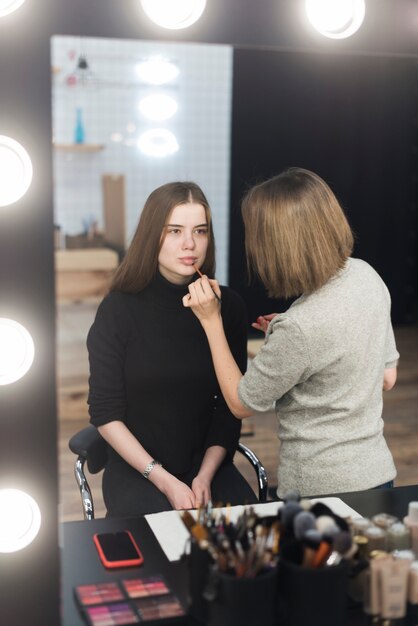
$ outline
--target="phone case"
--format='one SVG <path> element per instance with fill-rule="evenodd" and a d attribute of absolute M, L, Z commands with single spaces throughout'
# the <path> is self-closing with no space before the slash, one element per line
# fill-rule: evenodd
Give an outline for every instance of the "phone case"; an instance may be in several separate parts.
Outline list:
<path fill-rule="evenodd" d="M 97 533 L 93 536 L 93 540 L 96 546 L 102 564 L 107 568 L 116 568 L 133 567 L 141 565 L 144 559 L 130 531 L 123 531 L 129 538 L 130 543 L 136 556 L 127 558 L 121 557 L 121 559 L 115 558 L 110 559 L 101 543 L 101 536 L 107 535 L 111 535 L 111 533 Z M 113 533 L 115 536 L 115 542 L 117 542 L 117 535 L 122 533 Z M 115 549 L 117 552 L 117 543 L 115 543 Z"/>

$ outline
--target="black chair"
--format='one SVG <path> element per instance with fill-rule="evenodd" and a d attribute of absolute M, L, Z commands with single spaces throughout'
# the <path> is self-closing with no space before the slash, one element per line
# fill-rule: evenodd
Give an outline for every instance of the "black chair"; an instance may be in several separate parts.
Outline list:
<path fill-rule="evenodd" d="M 92 494 L 84 470 L 86 461 L 88 469 L 91 474 L 95 474 L 101 471 L 105 466 L 107 458 L 107 444 L 98 431 L 92 424 L 72 436 L 69 442 L 69 446 L 72 452 L 77 455 L 74 470 L 82 502 L 84 518 L 88 520 L 94 519 L 94 506 Z M 268 493 L 268 482 L 266 472 L 261 462 L 251 449 L 239 442 L 237 450 L 250 462 L 253 467 L 257 477 L 259 497 L 259 502 L 266 502 Z"/>

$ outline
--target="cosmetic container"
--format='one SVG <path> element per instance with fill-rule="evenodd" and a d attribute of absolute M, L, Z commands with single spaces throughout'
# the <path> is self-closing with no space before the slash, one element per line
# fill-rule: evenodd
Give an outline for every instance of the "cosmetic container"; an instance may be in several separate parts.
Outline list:
<path fill-rule="evenodd" d="M 408 510 L 408 515 L 404 519 L 405 525 L 409 528 L 411 535 L 411 547 L 415 554 L 418 559 L 418 502 L 413 501 L 409 503 Z"/>
<path fill-rule="evenodd" d="M 381 590 L 381 617 L 384 619 L 399 619 L 404 617 L 406 613 L 407 598 L 408 580 L 410 565 L 407 561 L 397 560 L 391 558 L 386 562 L 382 562 L 382 566 L 379 573 Z"/>
<path fill-rule="evenodd" d="M 370 527 L 372 524 L 371 520 L 367 518 L 360 518 L 352 520 L 351 526 L 351 530 L 353 537 L 355 536 L 359 536 L 364 535 L 364 530 L 365 532 L 366 528 Z"/>
<path fill-rule="evenodd" d="M 411 545 L 411 536 L 409 528 L 401 522 L 395 522 L 387 531 L 387 551 L 410 549 Z"/>
<path fill-rule="evenodd" d="M 365 529 L 364 536 L 368 539 L 367 554 L 368 557 L 372 551 L 379 550 L 386 550 L 387 544 L 387 533 L 384 529 L 373 525 Z"/>
<path fill-rule="evenodd" d="M 387 530 L 387 529 L 395 523 L 399 521 L 400 520 L 396 517 L 392 515 L 385 513 L 380 513 L 373 516 L 371 522 L 372 520 L 373 524 L 379 527 Z"/>
<path fill-rule="evenodd" d="M 85 140 L 85 132 L 81 107 L 77 107 L 76 112 L 76 122 L 74 130 L 74 143 L 79 144 L 83 144 Z"/>
<path fill-rule="evenodd" d="M 418 604 L 418 561 L 414 561 L 410 566 L 408 584 L 408 599 L 409 603 L 414 604 Z"/>

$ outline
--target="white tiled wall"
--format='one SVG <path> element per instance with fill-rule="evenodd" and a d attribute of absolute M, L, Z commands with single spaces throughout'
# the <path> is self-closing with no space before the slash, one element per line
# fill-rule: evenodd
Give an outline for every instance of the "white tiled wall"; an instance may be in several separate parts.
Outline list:
<path fill-rule="evenodd" d="M 103 226 L 101 178 L 104 173 L 125 174 L 126 188 L 127 245 L 132 237 L 142 207 L 148 194 L 159 185 L 176 180 L 192 180 L 200 185 L 207 196 L 213 212 L 217 251 L 217 278 L 225 285 L 227 278 L 229 215 L 230 126 L 232 99 L 232 46 L 101 39 L 56 36 L 52 40 L 52 65 L 57 69 L 53 81 L 53 135 L 55 144 L 73 144 L 76 107 L 81 107 L 85 129 L 85 144 L 105 144 L 105 150 L 88 154 L 54 150 L 54 187 L 55 221 L 67 235 L 83 232 L 83 223 L 94 219 Z M 177 113 L 165 122 L 152 122 L 145 120 L 137 108 L 140 97 L 156 90 L 142 83 L 134 71 L 134 65 L 150 55 L 161 55 L 178 64 L 181 73 L 172 83 L 158 89 L 173 96 L 179 104 Z M 162 158 L 144 156 L 135 144 L 143 130 L 154 127 L 163 127 L 173 131 L 180 147 L 174 155 Z M 80 52 L 85 55 L 95 78 L 91 86 L 67 86 L 66 79 L 75 69 Z M 123 135 L 122 141 L 116 144 L 110 137 L 115 133 Z"/>

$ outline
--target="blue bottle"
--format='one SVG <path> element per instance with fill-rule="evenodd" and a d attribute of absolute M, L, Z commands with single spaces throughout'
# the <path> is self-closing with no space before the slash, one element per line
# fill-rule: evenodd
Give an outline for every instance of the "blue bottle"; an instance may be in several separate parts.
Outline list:
<path fill-rule="evenodd" d="M 74 133 L 74 142 L 77 144 L 83 144 L 85 140 L 85 132 L 83 120 L 81 107 L 77 107 L 76 112 L 76 121 Z"/>

